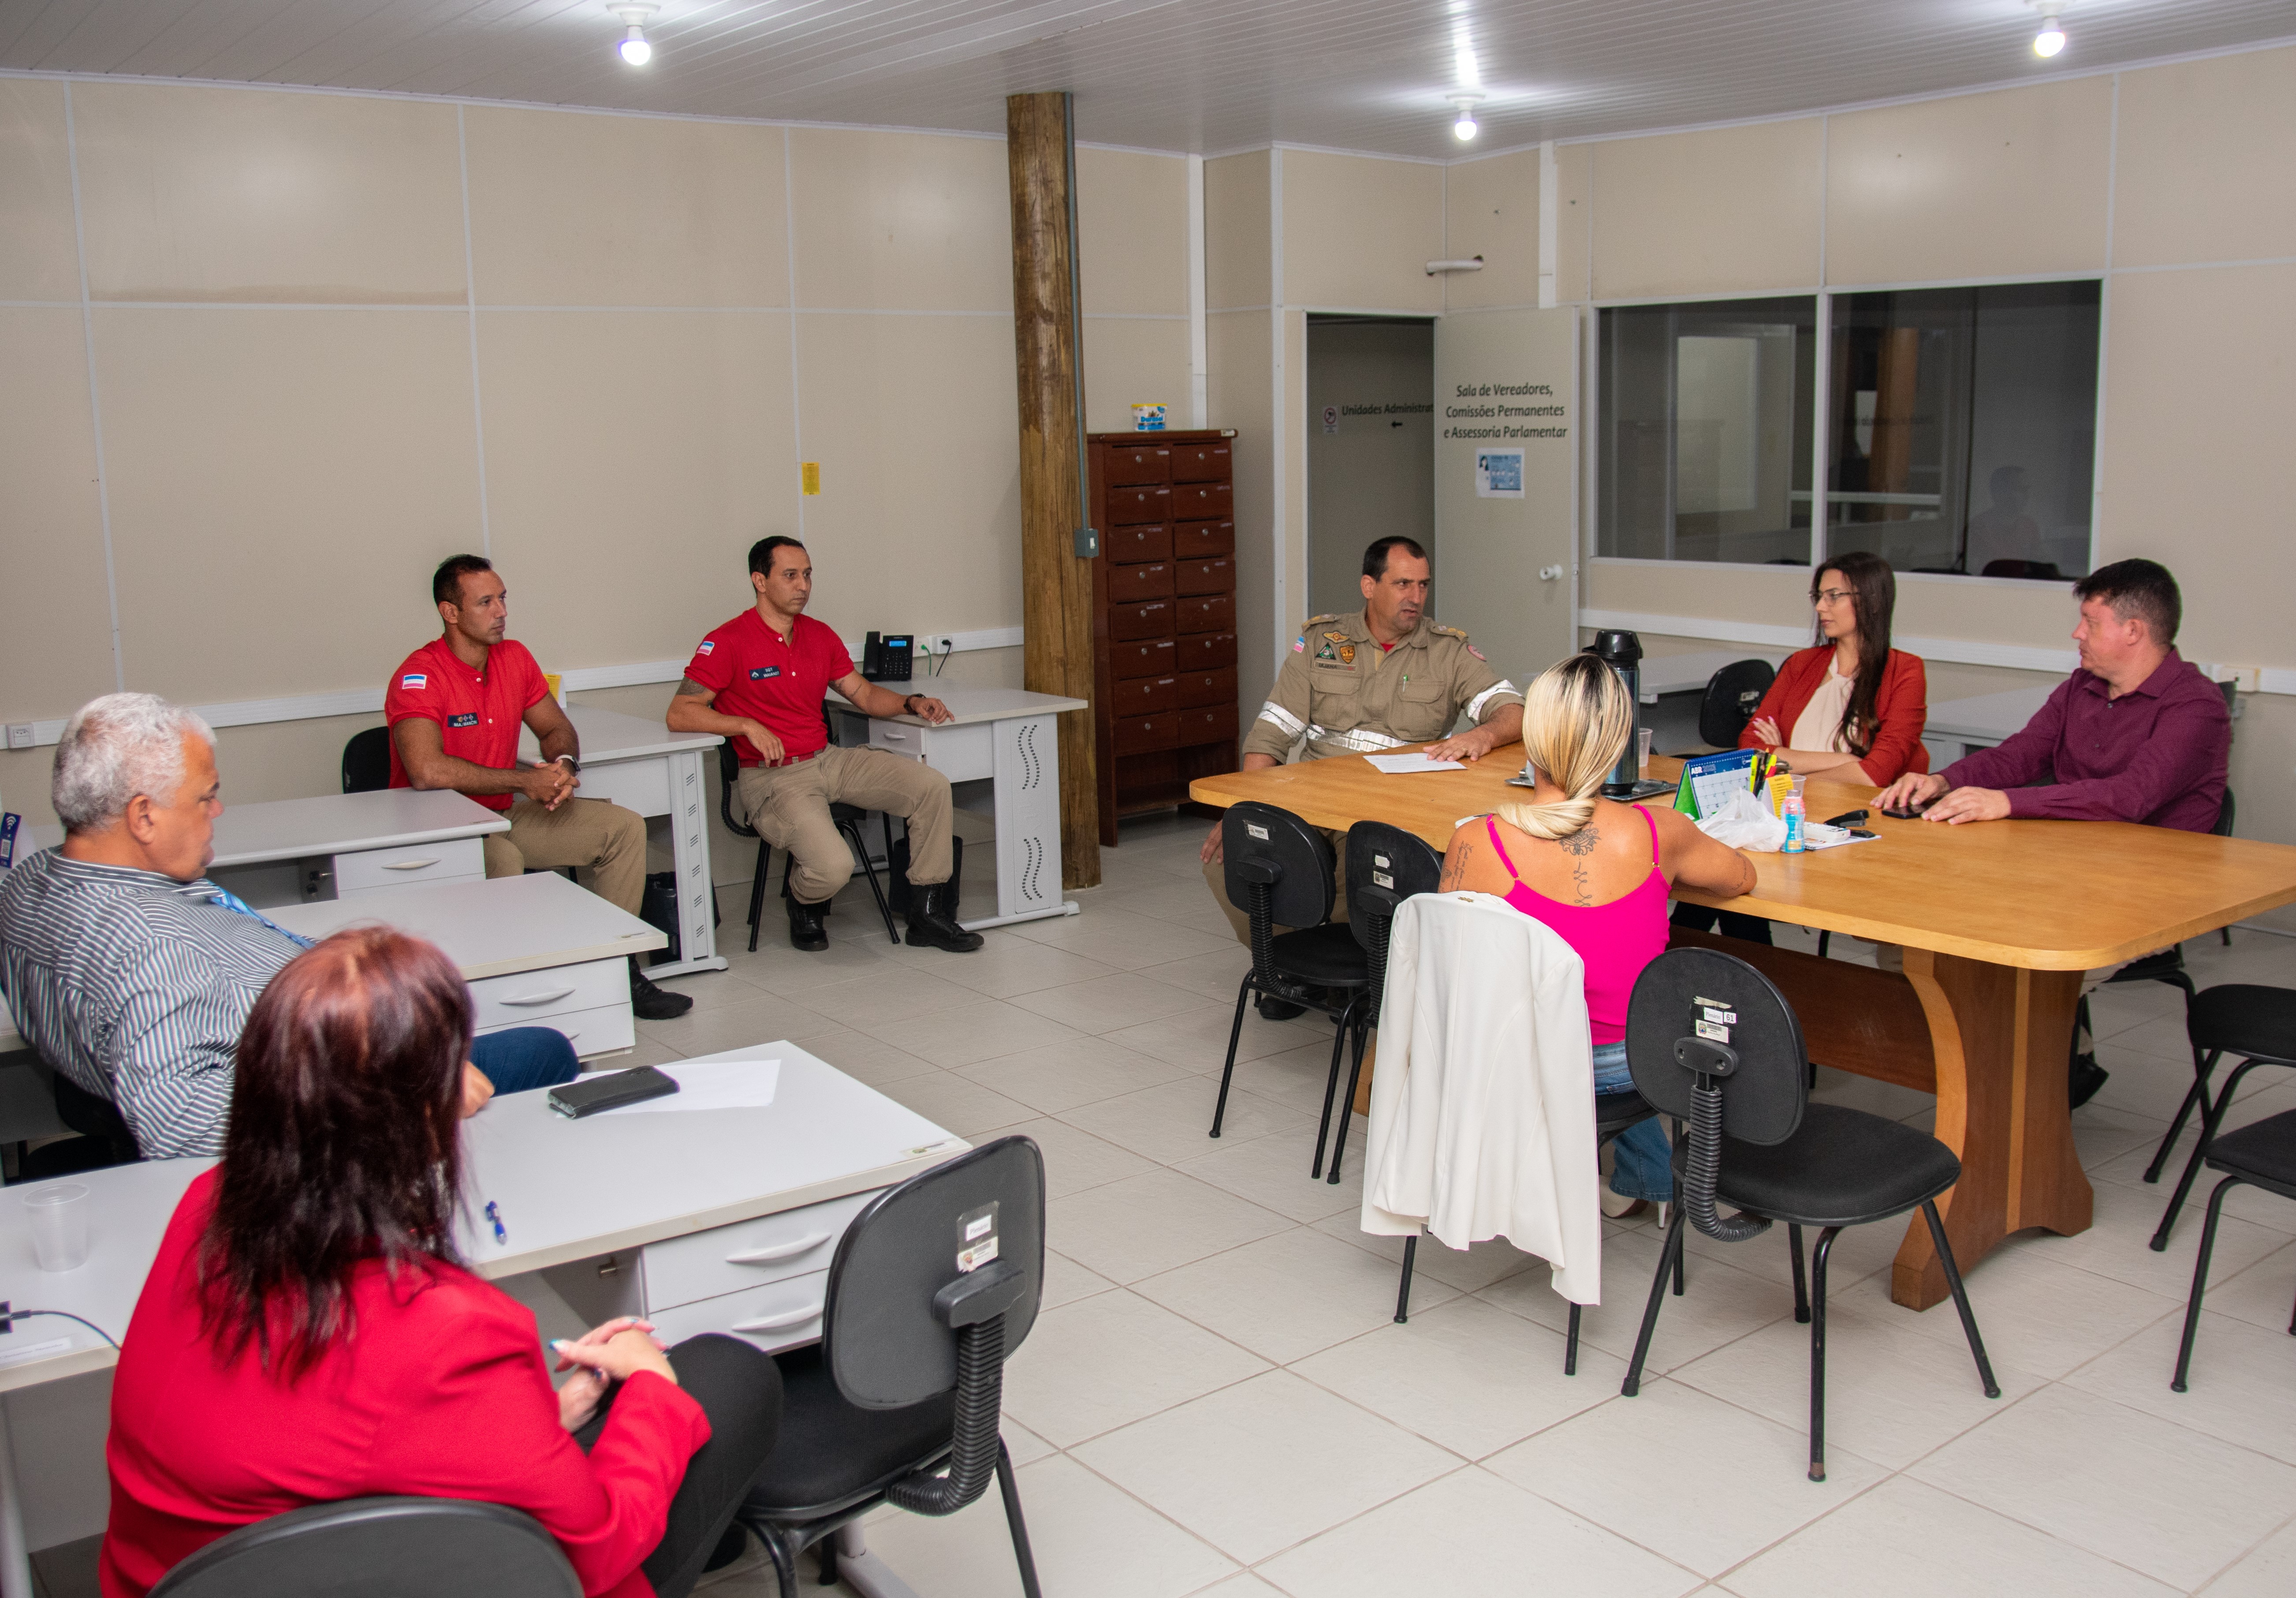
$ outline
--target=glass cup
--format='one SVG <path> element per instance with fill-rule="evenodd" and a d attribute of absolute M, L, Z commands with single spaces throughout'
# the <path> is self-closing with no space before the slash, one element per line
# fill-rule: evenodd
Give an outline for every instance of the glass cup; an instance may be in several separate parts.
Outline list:
<path fill-rule="evenodd" d="M 1651 758 L 1653 733 L 1653 729 L 1646 727 L 1638 730 L 1639 752 L 1638 758 L 1638 771 L 1646 776 Z"/>
<path fill-rule="evenodd" d="M 82 1184 L 63 1184 L 31 1191 L 21 1197 L 29 1217 L 34 1252 L 39 1269 L 57 1274 L 76 1269 L 86 1262 L 89 1250 L 88 1221 L 90 1189 Z"/>

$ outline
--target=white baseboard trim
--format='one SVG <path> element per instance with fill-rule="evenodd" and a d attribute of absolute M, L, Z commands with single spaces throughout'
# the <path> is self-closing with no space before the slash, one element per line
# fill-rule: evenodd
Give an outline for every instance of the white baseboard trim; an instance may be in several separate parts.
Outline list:
<path fill-rule="evenodd" d="M 213 726 L 219 728 L 381 712 L 384 689 L 375 688 L 189 707 Z M 561 675 L 563 690 L 576 692 L 681 681 L 688 657 L 673 660 L 567 668 Z M 949 640 L 951 652 L 1021 647 L 1024 629 L 1013 627 L 968 631 L 916 633 L 920 643 Z M 32 722 L 32 747 L 53 746 L 60 740 L 65 721 L 59 718 Z M 859 659 L 863 639 L 844 640 L 849 653 Z"/>

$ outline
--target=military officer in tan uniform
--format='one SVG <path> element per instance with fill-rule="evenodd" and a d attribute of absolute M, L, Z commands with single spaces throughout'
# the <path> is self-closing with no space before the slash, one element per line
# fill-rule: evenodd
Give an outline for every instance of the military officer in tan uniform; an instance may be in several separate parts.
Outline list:
<path fill-rule="evenodd" d="M 1371 754 L 1437 739 L 1425 751 L 1433 758 L 1472 761 L 1521 737 L 1522 693 L 1495 673 L 1462 630 L 1433 624 L 1423 615 L 1432 574 L 1424 549 L 1408 537 L 1390 537 L 1374 541 L 1365 553 L 1360 586 L 1365 607 L 1358 613 L 1310 619 L 1285 660 L 1273 690 L 1242 742 L 1244 770 L 1282 764 L 1304 736 L 1306 758 Z M 1206 881 L 1242 940 L 1249 942 L 1247 917 L 1226 897 L 1219 825 L 1215 824 L 1201 849 Z M 1463 713 L 1477 725 L 1451 738 L 1444 735 Z M 1334 917 L 1344 919 L 1344 884 Z M 1344 865 L 1343 836 L 1332 834 Z"/>

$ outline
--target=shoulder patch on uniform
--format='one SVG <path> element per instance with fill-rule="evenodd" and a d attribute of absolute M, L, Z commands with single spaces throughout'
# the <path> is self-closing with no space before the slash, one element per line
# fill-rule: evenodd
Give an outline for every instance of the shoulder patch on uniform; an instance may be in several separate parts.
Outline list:
<path fill-rule="evenodd" d="M 1340 613 L 1329 613 L 1310 617 L 1303 625 L 1305 629 L 1311 629 L 1325 623 L 1338 620 L 1342 619 Z"/>
<path fill-rule="evenodd" d="M 705 638 L 698 646 L 696 651 L 696 655 L 706 656 L 711 654 L 714 651 L 716 640 Z"/>
<path fill-rule="evenodd" d="M 1336 643 L 1346 643 L 1349 641 L 1347 634 L 1341 631 L 1332 630 L 1324 632 L 1322 635 L 1324 639 Z"/>
<path fill-rule="evenodd" d="M 1305 635 L 1303 634 L 1295 643 L 1292 648 L 1293 652 L 1303 652 L 1305 648 Z"/>
<path fill-rule="evenodd" d="M 400 684 L 402 689 L 421 689 L 427 687 L 427 674 L 411 673 L 403 675 Z"/>
<path fill-rule="evenodd" d="M 1430 630 L 1436 635 L 1455 638 L 1477 660 L 1488 663 L 1487 657 L 1472 644 L 1467 635 L 1464 630 L 1447 625 L 1431 625 Z"/>

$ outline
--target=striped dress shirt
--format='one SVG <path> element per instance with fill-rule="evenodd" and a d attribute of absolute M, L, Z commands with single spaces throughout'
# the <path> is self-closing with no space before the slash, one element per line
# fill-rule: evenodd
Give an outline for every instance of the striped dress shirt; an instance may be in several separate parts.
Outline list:
<path fill-rule="evenodd" d="M 52 849 L 37 853 L 0 875 L 0 981 L 19 1030 L 47 1062 L 85 1090 L 116 1104 L 146 1159 L 220 1155 L 230 1106 L 237 1042 L 255 1000 L 276 971 L 300 951 L 296 942 L 260 921 L 216 903 L 217 885 L 205 880 L 185 884 L 151 872 L 70 860 Z"/>

